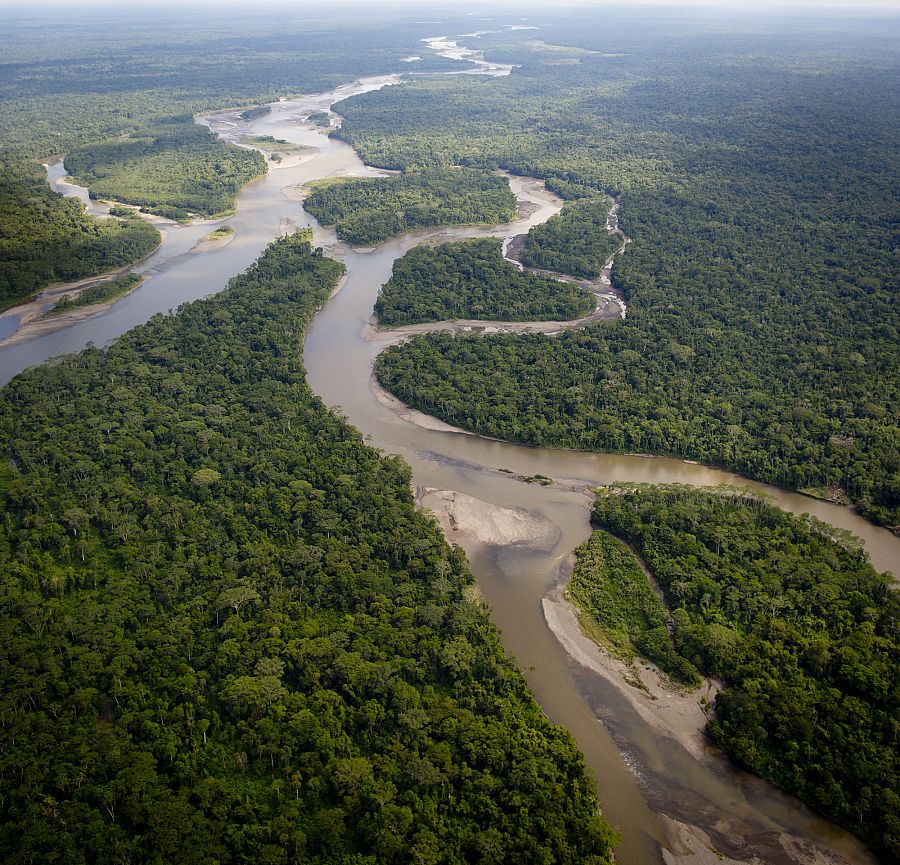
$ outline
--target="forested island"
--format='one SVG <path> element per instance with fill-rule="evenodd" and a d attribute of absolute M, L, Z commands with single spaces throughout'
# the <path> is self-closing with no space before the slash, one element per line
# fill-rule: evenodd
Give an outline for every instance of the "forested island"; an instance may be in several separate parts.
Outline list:
<path fill-rule="evenodd" d="M 876 51 L 865 65 L 854 64 L 858 45 L 844 44 L 840 63 L 830 54 L 793 43 L 793 61 L 817 73 L 782 77 L 778 86 L 747 59 L 762 43 L 735 37 L 722 46 L 702 41 L 685 45 L 662 65 L 649 46 L 616 60 L 575 50 L 554 52 L 552 65 L 541 46 L 516 46 L 517 73 L 491 81 L 456 76 L 416 81 L 346 100 L 336 108 L 345 119 L 339 134 L 359 148 L 368 163 L 399 170 L 411 164 L 470 164 L 550 178 L 550 186 L 573 201 L 567 215 L 534 232 L 533 259 L 571 267 L 585 247 L 593 249 L 592 270 L 608 251 L 599 204 L 584 204 L 585 188 L 620 196 L 622 228 L 634 240 L 612 273 L 628 304 L 627 320 L 559 336 L 422 337 L 390 350 L 378 360 L 378 381 L 407 404 L 477 433 L 519 442 L 591 450 L 666 454 L 728 467 L 744 475 L 823 497 L 851 501 L 868 517 L 887 526 L 900 526 L 898 426 L 900 325 L 891 237 L 894 90 L 878 85 L 879 76 L 897 74 L 889 59 Z M 622 87 L 628 76 L 647 74 L 653 84 Z M 607 42 L 586 28 L 575 43 Z M 769 49 L 774 67 L 786 62 L 777 42 Z M 496 59 L 509 59 L 513 52 L 497 42 Z"/>
<path fill-rule="evenodd" d="M 240 119 L 248 122 L 267 115 L 271 112 L 271 105 L 260 105 L 244 110 L 238 115 Z"/>
<path fill-rule="evenodd" d="M 324 225 L 335 227 L 339 238 L 357 246 L 370 246 L 407 232 L 411 229 L 463 224 L 489 224 L 509 222 L 515 217 L 515 198 L 506 179 L 487 171 L 449 167 L 438 170 L 428 170 L 371 179 L 339 179 L 315 183 L 304 201 L 304 207 Z"/>
<path fill-rule="evenodd" d="M 17 377 L 0 395 L 0 425 L 10 458 L 0 466 L 0 493 L 5 519 L 0 530 L 1 720 L 5 744 L 0 753 L 0 848 L 19 861 L 47 861 L 134 862 L 343 861 L 609 863 L 612 834 L 598 813 L 594 788 L 570 736 L 544 718 L 515 667 L 506 658 L 459 550 L 448 547 L 434 521 L 414 508 L 407 465 L 379 454 L 308 391 L 300 358 L 299 332 L 332 289 L 343 269 L 298 234 L 279 240 L 222 295 L 186 306 L 123 335 L 106 353 L 95 349 Z"/>
<path fill-rule="evenodd" d="M 260 154 L 220 143 L 192 116 L 228 106 L 252 122 L 275 100 L 401 69 L 414 48 L 424 55 L 404 82 L 306 116 L 358 149 L 365 162 L 400 174 L 317 185 L 307 208 L 351 244 L 371 245 L 419 227 L 508 222 L 516 204 L 502 171 L 541 178 L 567 202 L 561 214 L 531 231 L 516 255 L 525 266 L 594 279 L 622 242 L 606 225 L 611 199 L 633 244 L 616 261 L 612 281 L 628 303 L 628 318 L 554 336 L 428 337 L 389 349 L 375 364 L 378 380 L 407 403 L 470 430 L 520 443 L 697 459 L 832 501 L 851 502 L 872 521 L 900 527 L 900 311 L 896 303 L 896 27 L 841 18 L 798 30 L 638 15 L 611 8 L 537 14 L 538 33 L 515 24 L 471 35 L 491 59 L 515 66 L 508 78 L 419 75 L 467 67 L 421 48 L 437 22 L 386 20 L 382 9 L 313 19 L 304 8 L 275 21 L 174 11 L 165 21 L 128 13 L 106 31 L 97 18 L 10 20 L 0 71 L 0 307 L 14 304 L 46 285 L 115 270 L 153 251 L 160 233 L 123 207 L 102 221 L 50 191 L 38 160 L 59 156 L 92 193 L 180 221 L 231 210 L 241 186 L 266 170 Z M 278 240 L 221 295 L 155 318 L 115 342 L 19 375 L 1 391 L 0 538 L 0 850 L 9 861 L 265 863 L 610 863 L 615 836 L 599 813 L 595 785 L 571 736 L 549 722 L 504 650 L 462 554 L 413 503 L 409 466 L 377 451 L 310 391 L 301 362 L 302 332 L 343 271 L 298 233 Z M 620 658 L 649 657 L 680 687 L 711 675 L 724 681 L 707 734 L 738 764 L 779 785 L 859 834 L 886 863 L 900 856 L 897 595 L 850 538 L 814 521 L 794 518 L 744 491 L 621 486 L 601 490 L 569 590 L 588 633 Z M 415 248 L 399 261 L 375 308 L 385 326 L 462 316 L 506 320 L 568 319 L 594 304 L 586 292 L 504 263 L 497 239 Z M 114 298 L 140 276 L 93 285 L 55 311 Z M 738 830 L 730 802 L 706 799 L 703 819 Z M 670 858 L 652 820 L 628 831 Z M 283 138 L 246 136 L 276 159 L 291 148 Z M 508 473 L 502 482 L 530 481 L 568 495 L 546 475 Z M 626 798 L 598 771 L 605 810 Z M 471 19 L 446 13 L 446 34 L 470 31 Z M 791 828 L 757 803 L 762 824 Z M 499 471 L 473 461 L 463 475 Z M 798 831 L 797 850 L 820 840 Z"/>
<path fill-rule="evenodd" d="M 141 284 L 143 277 L 138 274 L 130 274 L 125 276 L 102 281 L 89 285 L 81 291 L 73 298 L 66 294 L 50 309 L 47 315 L 56 315 L 81 307 L 110 302 L 128 293 Z"/>
<path fill-rule="evenodd" d="M 432 246 L 422 245 L 415 247 L 395 262 L 391 278 L 383 287 L 375 307 L 380 325 L 394 326 L 449 319 L 520 320 L 527 321 L 575 319 L 588 313 L 595 307 L 589 293 L 571 283 L 522 271 L 503 259 L 501 239 L 485 238 Z"/>
<path fill-rule="evenodd" d="M 127 138 L 79 148 L 69 153 L 65 160 L 66 169 L 78 183 L 87 187 L 92 197 L 114 200 L 139 207 L 142 211 L 184 222 L 195 215 L 212 217 L 233 211 L 237 193 L 246 183 L 266 173 L 266 162 L 260 153 L 222 142 L 208 129 L 195 123 L 190 115 L 131 133 Z"/>
<path fill-rule="evenodd" d="M 724 680 L 707 733 L 738 763 L 773 781 L 855 831 L 886 858 L 900 854 L 898 807 L 900 750 L 895 720 L 900 704 L 900 642 L 896 626 L 900 618 L 900 603 L 889 576 L 875 573 L 856 539 L 818 521 L 793 517 L 744 490 L 701 490 L 678 486 L 601 487 L 591 518 L 601 530 L 582 548 L 569 593 L 598 630 L 601 641 L 650 657 L 676 678 L 691 684 L 698 671 Z M 633 553 L 615 537 L 628 542 L 642 558 L 665 594 L 668 612 L 654 594 Z"/>
<path fill-rule="evenodd" d="M 10 10 L 4 22 L 4 51 L 0 70 L 0 308 L 17 304 L 47 285 L 97 275 L 137 261 L 156 248 L 160 236 L 151 225 L 92 220 L 82 214 L 76 201 L 64 201 L 49 189 L 39 160 L 67 154 L 67 168 L 97 196 L 134 204 L 151 213 L 184 222 L 193 214 L 210 215 L 231 211 L 239 186 L 266 171 L 259 155 L 220 142 L 191 121 L 194 114 L 231 105 L 248 105 L 251 115 L 277 99 L 297 93 L 320 91 L 360 76 L 393 72 L 420 34 L 416 26 L 359 13 L 353 27 L 332 23 L 310 34 L 306 15 L 286 29 L 283 22 L 263 28 L 246 44 L 247 20 L 220 14 L 214 23 L 198 20 L 187 7 L 168 17 L 183 24 L 180 38 L 173 43 L 168 22 L 120 17 L 113 24 L 89 16 L 43 17 L 36 26 L 21 10 Z M 453 70 L 464 64 L 432 56 L 422 67 L 424 71 Z"/>
<path fill-rule="evenodd" d="M 529 231 L 523 247 L 517 254 L 517 259 L 525 266 L 591 279 L 598 279 L 608 259 L 622 245 L 619 236 L 607 232 L 607 218 L 610 204 L 607 199 L 594 197 L 574 200 L 566 206 L 561 213 Z M 570 186 L 565 186 L 560 189 L 561 194 L 579 194 Z"/>

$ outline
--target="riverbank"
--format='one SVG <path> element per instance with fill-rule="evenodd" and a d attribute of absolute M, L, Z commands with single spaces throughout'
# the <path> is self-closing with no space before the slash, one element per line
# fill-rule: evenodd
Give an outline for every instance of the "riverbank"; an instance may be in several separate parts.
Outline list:
<path fill-rule="evenodd" d="M 475 433 L 452 426 L 434 417 L 407 406 L 389 392 L 379 385 L 373 372 L 370 377 L 370 387 L 377 400 L 400 419 L 413 424 L 422 429 L 436 431 L 458 433 L 466 435 L 475 435 Z"/>
<path fill-rule="evenodd" d="M 665 865 L 850 865 L 871 859 L 846 856 L 781 827 L 755 819 L 737 819 L 729 808 L 718 811 L 711 803 L 676 785 L 659 787 L 655 772 L 648 768 L 639 752 L 635 753 L 621 741 L 622 730 L 614 729 L 614 738 L 624 746 L 624 759 L 649 801 L 662 830 L 660 856 Z M 542 598 L 542 616 L 571 663 L 603 682 L 628 704 L 656 738 L 661 752 L 671 760 L 680 751 L 701 771 L 720 775 L 723 764 L 721 755 L 702 735 L 707 719 L 703 699 L 713 702 L 718 685 L 710 681 L 690 692 L 669 685 L 654 666 L 641 663 L 636 670 L 607 656 L 582 632 L 575 607 L 564 598 L 565 583 L 573 558 L 568 556 L 563 578 Z M 462 546 L 477 559 L 532 553 L 554 556 L 565 542 L 555 522 L 528 508 L 501 506 L 455 490 L 415 487 L 416 502 L 433 513 L 449 542 Z M 761 789 L 773 789 L 763 781 L 735 773 L 735 780 L 744 778 Z M 600 718 L 608 724 L 607 713 L 614 710 L 608 699 Z M 790 800 L 786 795 L 774 790 L 772 795 Z M 741 799 L 740 786 L 733 791 Z"/>
<path fill-rule="evenodd" d="M 541 614 L 541 600 L 555 576 L 558 558 L 586 538 L 590 500 L 586 494 L 572 495 L 567 480 L 549 486 L 521 481 L 542 475 L 571 480 L 572 490 L 617 480 L 638 482 L 741 483 L 735 475 L 672 459 L 574 452 L 521 446 L 402 423 L 372 394 L 371 361 L 377 347 L 358 337 L 394 259 L 417 242 L 420 235 L 399 239 L 364 257 L 335 243 L 329 232 L 316 228 L 316 244 L 331 250 L 348 265 L 347 287 L 326 304 L 304 336 L 304 361 L 311 389 L 328 405 L 335 406 L 376 447 L 402 456 L 412 467 L 414 483 L 428 489 L 457 491 L 477 500 L 500 500 L 503 506 L 545 516 L 563 536 L 550 553 L 534 552 L 526 541 L 509 545 L 483 545 L 486 554 L 478 558 L 458 519 L 455 538 L 466 545 L 474 573 L 503 631 L 504 647 L 518 658 L 547 715 L 572 730 L 598 780 L 606 813 L 623 832 L 617 860 L 624 865 L 656 865 L 671 852 L 689 853 L 660 831 L 660 818 L 645 804 L 650 796 L 626 767 L 636 753 L 646 766 L 654 790 L 679 792 L 679 767 L 670 761 L 670 740 L 662 736 L 659 747 L 636 718 L 620 751 L 607 734 L 594 704 L 577 691 L 568 661 Z M 128 302 L 88 327 L 71 328 L 65 343 L 55 341 L 26 358 L 29 363 L 82 347 L 89 340 L 101 345 L 150 316 L 225 287 L 230 276 L 249 264 L 280 226 L 304 225 L 304 215 L 281 190 L 286 185 L 300 185 L 307 176 L 329 176 L 342 170 L 363 176 L 367 169 L 343 142 L 325 139 L 321 155 L 298 172 L 271 172 L 270 178 L 243 192 L 234 223 L 240 229 L 242 242 L 233 244 L 221 258 L 180 257 L 152 277 Z M 766 832 L 785 825 L 808 838 L 817 839 L 818 826 L 800 825 L 796 801 L 782 802 L 775 790 L 751 806 L 716 785 L 720 771 L 690 778 L 694 798 L 684 797 L 691 805 L 704 795 L 695 822 L 703 819 L 703 827 L 741 822 L 763 814 Z M 300 124 L 291 119 L 301 109 L 284 107 L 258 131 L 301 140 Z M 871 529 L 843 510 L 822 506 L 815 515 L 862 534 Z M 777 490 L 769 490 L 783 508 L 810 510 L 811 501 Z M 884 558 L 896 547 L 870 530 L 868 540 Z M 309 97 L 303 110 L 349 92 Z M 460 515 L 464 500 L 456 499 L 449 513 Z M 500 227 L 491 236 L 509 233 Z M 455 233 L 462 240 L 468 229 Z M 6 369 L 22 368 L 18 361 Z"/>
<path fill-rule="evenodd" d="M 128 274 L 139 264 L 158 252 L 166 236 L 161 231 L 161 242 L 154 250 L 135 262 L 105 273 L 70 282 L 47 287 L 30 300 L 4 310 L 0 318 L 13 317 L 18 319 L 17 330 L 0 340 L 0 348 L 10 347 L 54 332 L 90 318 L 108 310 L 118 301 L 140 288 L 140 283 L 133 289 L 105 302 L 76 308 L 69 312 L 50 317 L 44 315 L 66 295 L 77 296 L 90 286 Z"/>
<path fill-rule="evenodd" d="M 674 739 L 697 760 L 709 759 L 707 743 L 704 731 L 710 716 L 709 711 L 720 688 L 718 684 L 706 678 L 699 688 L 691 690 L 674 685 L 656 665 L 642 658 L 636 658 L 634 663 L 627 663 L 611 656 L 586 635 L 581 626 L 578 607 L 567 597 L 566 586 L 574 564 L 574 555 L 566 560 L 563 579 L 541 599 L 545 621 L 571 659 L 601 676 L 627 698 L 644 721 L 661 735 Z"/>
<path fill-rule="evenodd" d="M 587 280 L 560 273 L 524 266 L 516 259 L 516 254 L 524 245 L 527 233 L 508 235 L 503 242 L 503 258 L 519 269 L 575 285 L 594 296 L 595 308 L 589 314 L 573 320 L 513 321 L 499 319 L 456 319 L 407 325 L 395 328 L 381 327 L 374 312 L 362 332 L 363 340 L 381 343 L 383 348 L 403 342 L 418 334 L 442 332 L 491 334 L 496 333 L 542 333 L 551 337 L 565 330 L 584 328 L 598 322 L 625 318 L 627 307 L 620 293 L 611 286 L 611 276 L 616 256 L 623 253 L 631 241 L 617 226 L 618 202 L 612 201 L 607 222 L 616 226 L 608 229 L 610 234 L 615 234 L 622 239 L 622 245 L 606 259 L 600 278 L 596 280 Z M 521 196 L 523 192 L 546 196 L 549 201 L 553 193 L 546 189 L 544 182 L 534 178 L 518 178 L 521 182 L 517 204 L 517 219 L 508 228 L 528 219 L 540 210 L 540 205 Z M 435 245 L 453 242 L 456 237 L 435 237 L 427 239 Z M 372 247 L 358 252 L 369 252 L 378 247 Z M 560 210 L 563 201 L 557 199 Z"/>

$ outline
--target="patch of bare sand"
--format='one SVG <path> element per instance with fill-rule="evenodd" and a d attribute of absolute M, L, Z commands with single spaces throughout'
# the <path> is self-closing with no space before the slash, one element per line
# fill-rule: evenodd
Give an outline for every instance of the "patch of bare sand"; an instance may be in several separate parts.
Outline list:
<path fill-rule="evenodd" d="M 686 748 L 698 761 L 707 759 L 704 732 L 707 721 L 707 714 L 702 701 L 713 704 L 718 688 L 714 682 L 707 680 L 697 689 L 690 691 L 672 686 L 655 665 L 644 661 L 631 665 L 610 656 L 584 634 L 580 626 L 577 608 L 566 598 L 564 586 L 557 586 L 543 598 L 544 615 L 548 625 L 571 658 L 601 676 L 623 694 L 646 722 L 660 734 L 672 737 Z"/>
<path fill-rule="evenodd" d="M 21 314 L 19 327 L 13 334 L 0 341 L 0 347 L 12 346 L 62 329 L 106 311 L 126 295 L 121 295 L 109 301 L 75 308 L 68 313 L 45 317 L 41 317 L 47 306 L 46 298 L 17 308 L 26 310 Z"/>
<path fill-rule="evenodd" d="M 63 284 L 54 285 L 44 289 L 33 299 L 4 311 L 3 316 L 18 316 L 19 323 L 16 331 L 0 341 L 0 347 L 6 348 L 42 336 L 106 311 L 117 301 L 127 295 L 121 295 L 107 302 L 76 308 L 64 314 L 47 317 L 42 317 L 52 306 L 66 295 L 77 297 L 83 290 L 92 285 L 122 276 L 132 271 L 139 262 L 135 263 L 98 275 Z M 158 247 L 139 261 L 143 262 L 157 251 Z"/>
<path fill-rule="evenodd" d="M 525 509 L 501 507 L 492 503 L 455 491 L 424 488 L 419 491 L 418 500 L 420 505 L 432 511 L 438 519 L 448 540 L 457 542 L 464 537 L 486 544 L 498 546 L 526 545 L 537 550 L 550 551 L 556 544 L 561 533 L 555 524 Z"/>
<path fill-rule="evenodd" d="M 787 833 L 769 832 L 763 845 L 765 852 L 759 851 L 737 859 L 727 855 L 717 848 L 714 838 L 698 826 L 692 825 L 663 814 L 658 814 L 666 838 L 661 851 L 664 862 L 668 865 L 770 865 L 774 862 L 796 865 L 849 865 L 847 859 Z M 718 823 L 714 832 L 728 834 L 728 827 Z M 739 848 L 744 846 L 739 835 L 734 841 Z"/>
<path fill-rule="evenodd" d="M 204 253 L 223 248 L 231 243 L 236 236 L 236 232 L 232 231 L 230 234 L 215 238 L 203 237 L 188 251 L 192 253 Z"/>
<path fill-rule="evenodd" d="M 763 860 L 754 855 L 748 859 L 738 860 L 726 856 L 717 850 L 710 836 L 700 828 L 674 819 L 664 814 L 657 814 L 666 835 L 666 842 L 662 847 L 661 852 L 665 865 L 767 865 Z"/>
<path fill-rule="evenodd" d="M 400 418 L 422 428 L 434 431 L 461 433 L 467 435 L 475 435 L 472 432 L 455 427 L 440 420 L 410 407 L 402 402 L 383 388 L 377 381 L 373 372 L 370 378 L 370 387 L 377 400 Z"/>

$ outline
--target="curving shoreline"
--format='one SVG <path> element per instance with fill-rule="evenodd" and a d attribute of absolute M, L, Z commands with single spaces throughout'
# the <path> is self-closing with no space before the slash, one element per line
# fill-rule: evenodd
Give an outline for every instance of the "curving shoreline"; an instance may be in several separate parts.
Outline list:
<path fill-rule="evenodd" d="M 134 262 L 104 273 L 66 283 L 47 286 L 32 298 L 4 311 L 0 318 L 18 318 L 16 329 L 6 337 L 0 338 L 0 348 L 13 346 L 68 327 L 109 310 L 113 305 L 139 288 L 140 284 L 124 294 L 105 302 L 82 307 L 74 311 L 50 318 L 43 317 L 53 304 L 65 295 L 75 293 L 76 297 L 85 289 L 94 284 L 129 274 L 140 264 L 148 260 L 159 252 L 165 239 L 165 232 L 161 232 L 161 242 L 154 250 Z"/>
<path fill-rule="evenodd" d="M 558 453 L 554 454 L 560 469 L 555 473 L 541 466 L 540 470 L 550 474 L 558 474 L 572 478 L 571 483 L 559 481 L 544 491 L 535 486 L 525 486 L 526 472 L 533 474 L 537 469 L 529 464 L 543 455 L 534 450 L 492 442 L 470 433 L 465 436 L 453 436 L 454 441 L 471 445 L 470 462 L 460 469 L 456 478 L 449 471 L 444 474 L 448 483 L 447 492 L 451 493 L 458 533 L 455 537 L 471 549 L 471 543 L 460 529 L 463 525 L 473 527 L 460 518 L 466 509 L 473 507 L 471 500 L 484 502 L 488 510 L 471 511 L 478 519 L 474 520 L 475 529 L 485 522 L 502 527 L 505 517 L 519 521 L 522 511 L 542 517 L 543 507 L 567 496 L 569 500 L 577 500 L 576 507 L 579 521 L 587 513 L 589 499 L 583 493 L 590 484 L 591 475 L 569 466 L 593 464 L 593 455 L 584 455 L 584 459 L 572 460 L 570 454 Z M 699 859 L 697 851 L 703 847 L 709 857 L 711 844 L 703 841 L 703 834 L 709 827 L 708 822 L 691 827 L 688 834 L 694 841 L 677 846 L 670 833 L 662 832 L 650 825 L 650 817 L 636 808 L 633 817 L 626 812 L 631 808 L 628 791 L 613 783 L 606 791 L 615 796 L 616 802 L 605 804 L 604 811 L 615 812 L 616 806 L 621 809 L 616 819 L 621 823 L 633 819 L 628 826 L 628 839 L 622 844 L 620 862 L 645 864 L 658 861 L 660 855 L 668 862 L 691 863 L 705 861 L 724 861 L 720 859 Z M 622 771 L 627 774 L 619 751 L 612 758 L 605 754 L 598 757 L 598 749 L 595 745 L 597 716 L 592 714 L 587 725 L 579 729 L 577 722 L 588 711 L 594 711 L 589 702 L 584 702 L 588 691 L 583 688 L 580 695 L 567 693 L 557 701 L 555 697 L 561 679 L 565 677 L 565 670 L 551 657 L 542 669 L 530 675 L 530 679 L 543 696 L 542 703 L 547 706 L 546 711 L 557 721 L 578 732 L 580 747 L 589 754 L 593 753 L 592 765 L 600 767 L 601 786 L 605 786 L 610 777 L 615 778 L 618 764 L 622 763 Z M 432 425 L 425 426 L 430 417 L 419 412 L 420 429 L 435 433 L 433 437 L 416 439 L 408 445 L 405 431 L 396 439 L 381 437 L 376 444 L 395 452 L 400 451 L 412 462 L 415 480 L 432 491 L 443 488 L 431 482 L 431 476 L 439 472 L 432 467 L 443 459 L 448 466 L 454 458 L 459 462 L 459 447 L 448 447 L 440 435 L 445 432 L 466 432 L 450 427 L 437 427 L 441 422 L 431 417 Z M 540 642 L 544 635 L 538 634 L 533 612 L 541 614 L 542 598 L 547 586 L 542 585 L 536 597 L 527 591 L 527 571 L 516 558 L 503 573 L 515 577 L 516 582 L 512 592 L 515 596 L 510 619 L 504 626 L 504 643 L 520 655 L 525 666 L 534 661 L 544 664 L 544 658 L 535 659 L 520 647 Z M 361 270 L 360 259 L 353 258 L 357 251 L 343 249 L 328 232 L 317 229 L 317 242 L 331 248 L 335 256 L 352 261 L 357 269 L 356 276 L 365 278 L 374 273 L 379 256 L 387 256 L 395 250 L 402 254 L 404 244 L 413 244 L 428 236 L 434 236 L 434 231 L 414 235 L 369 251 L 366 255 L 371 271 Z M 540 544 L 532 545 L 526 536 L 511 544 L 490 547 L 493 551 L 483 560 L 473 559 L 473 570 L 482 584 L 489 585 L 491 578 L 483 566 L 490 556 L 500 557 L 515 554 L 530 555 Z M 333 397 L 313 388 L 329 404 L 340 405 L 351 414 L 350 421 L 367 436 L 373 428 L 353 417 L 352 395 Z M 565 552 L 580 529 L 577 525 L 574 530 L 567 530 L 546 556 L 555 557 Z M 345 383 L 351 386 L 354 374 L 371 398 L 371 367 L 366 371 L 357 365 Z M 354 339 L 364 324 L 355 318 L 345 316 L 342 321 L 342 333 L 353 333 Z M 652 855 L 646 853 L 635 838 L 639 835 L 652 837 L 656 846 Z M 659 458 L 641 460 L 651 470 L 665 471 L 669 461 Z M 484 498 L 479 498 L 472 477 L 487 479 L 489 490 Z M 340 354 L 345 346 L 337 342 L 326 359 L 326 364 Z M 719 475 L 699 466 L 692 476 L 699 478 Z M 728 811 L 723 803 L 723 811 L 715 816 L 725 821 L 736 819 L 733 812 Z M 348 301 L 355 292 L 351 290 L 333 296 Z M 335 379 L 345 374 L 335 363 L 331 373 Z M 506 611 L 491 599 L 498 616 L 506 615 Z M 326 317 L 333 305 L 330 301 L 323 309 L 321 316 Z M 786 857 L 785 862 L 804 862 L 813 860 Z M 699 814 L 696 820 L 681 820 L 679 826 L 701 821 Z M 664 773 L 659 773 L 660 784 L 668 784 L 668 779 Z M 482 322 L 485 327 L 494 327 L 503 323 L 493 322 Z M 488 452 L 481 447 L 486 443 L 496 447 Z M 363 170 L 361 164 L 347 169 L 358 172 Z M 548 633 L 548 639 L 556 645 L 556 635 Z M 551 519 L 554 525 L 560 525 L 558 514 Z M 506 513 L 506 509 L 520 514 L 517 518 Z M 560 322 L 552 322 L 553 329 L 560 329 Z M 602 760 L 615 760 L 616 765 L 606 763 Z M 400 416 L 406 409 L 400 402 Z M 634 783 L 634 779 L 626 779 L 623 784 Z M 280 188 L 277 194 L 282 198 L 286 198 Z M 395 417 L 394 406 L 390 408 L 391 417 Z M 703 814 L 704 821 L 710 819 L 709 814 Z M 655 814 L 658 819 L 661 811 L 654 809 Z M 434 452 L 427 452 L 425 448 L 435 448 Z M 577 633 L 575 628 L 569 628 L 571 634 Z M 415 462 L 409 457 L 411 452 L 416 458 Z M 495 585 L 490 591 L 500 592 Z M 513 466 L 507 474 L 506 465 Z M 529 328 L 535 323 L 523 323 Z M 380 429 L 372 435 L 382 435 Z M 446 497 L 438 497 L 446 504 Z M 382 401 L 379 406 L 384 410 L 385 406 Z M 459 237 L 468 236 L 460 231 Z M 496 519 L 495 513 L 504 519 Z M 424 496 L 422 502 L 429 503 Z M 619 461 L 626 464 L 628 459 Z"/>
<path fill-rule="evenodd" d="M 514 251 L 514 243 L 527 235 L 521 234 L 506 238 L 504 242 L 504 259 L 524 270 L 576 285 L 595 296 L 595 309 L 588 314 L 573 320 L 513 321 L 494 319 L 454 319 L 408 325 L 395 328 L 386 328 L 379 326 L 377 316 L 373 313 L 363 332 L 363 338 L 368 341 L 382 343 L 384 348 L 403 342 L 419 334 L 442 332 L 513 333 L 543 333 L 551 337 L 565 330 L 583 328 L 599 321 L 622 319 L 626 316 L 626 303 L 611 285 L 611 275 L 615 257 L 623 253 L 631 241 L 619 229 L 608 231 L 623 237 L 623 245 L 609 256 L 598 280 L 590 281 L 557 272 L 525 267 L 509 254 Z M 616 212 L 619 203 L 613 202 L 609 214 Z M 544 192 L 548 192 L 542 181 L 537 181 Z"/>

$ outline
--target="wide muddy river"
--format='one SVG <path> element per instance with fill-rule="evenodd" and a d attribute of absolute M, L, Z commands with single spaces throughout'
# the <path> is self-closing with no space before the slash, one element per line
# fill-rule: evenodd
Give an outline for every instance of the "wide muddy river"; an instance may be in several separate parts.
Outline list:
<path fill-rule="evenodd" d="M 643 721 L 619 690 L 569 658 L 543 619 L 541 601 L 556 582 L 561 564 L 589 534 L 589 501 L 584 486 L 618 481 L 744 484 L 767 492 L 779 506 L 796 513 L 807 512 L 861 536 L 877 569 L 895 569 L 900 557 L 900 539 L 858 517 L 850 510 L 746 481 L 730 473 L 672 459 L 596 454 L 523 447 L 411 423 L 375 396 L 370 381 L 373 359 L 384 343 L 362 338 L 380 287 L 390 275 L 394 260 L 424 238 L 516 235 L 558 211 L 559 202 L 532 181 L 510 178 L 528 216 L 516 224 L 492 229 L 459 228 L 416 232 L 367 251 L 352 250 L 315 224 L 298 201 L 297 187 L 316 178 L 373 175 L 350 147 L 325 135 L 303 118 L 347 96 L 396 82 L 395 76 L 363 80 L 328 93 L 274 104 L 271 113 L 246 124 L 233 112 L 221 112 L 202 119 L 217 133 L 236 142 L 243 135 L 270 135 L 317 151 L 286 159 L 240 193 L 236 213 L 225 221 L 235 229 L 233 240 L 221 248 L 193 249 L 210 226 L 166 226 L 162 248 L 137 268 L 148 278 L 137 290 L 94 318 L 0 351 L 0 379 L 5 382 L 22 369 L 94 343 L 100 346 L 157 313 L 224 289 L 229 278 L 249 266 L 273 238 L 296 227 L 313 225 L 316 242 L 347 265 L 346 283 L 314 319 L 305 340 L 304 359 L 312 389 L 365 434 L 374 446 L 407 459 L 418 488 L 456 491 L 497 506 L 523 509 L 556 528 L 548 543 L 490 546 L 471 536 L 460 538 L 508 651 L 516 657 L 547 716 L 573 732 L 599 785 L 604 813 L 622 835 L 616 858 L 624 864 L 721 862 L 707 847 L 744 862 L 870 863 L 874 861 L 854 838 L 766 783 L 734 769 L 712 749 L 699 761 L 672 738 L 660 735 Z M 515 477 L 539 474 L 558 480 L 552 485 L 529 484 Z M 62 173 L 58 167 L 50 178 L 58 183 Z"/>

